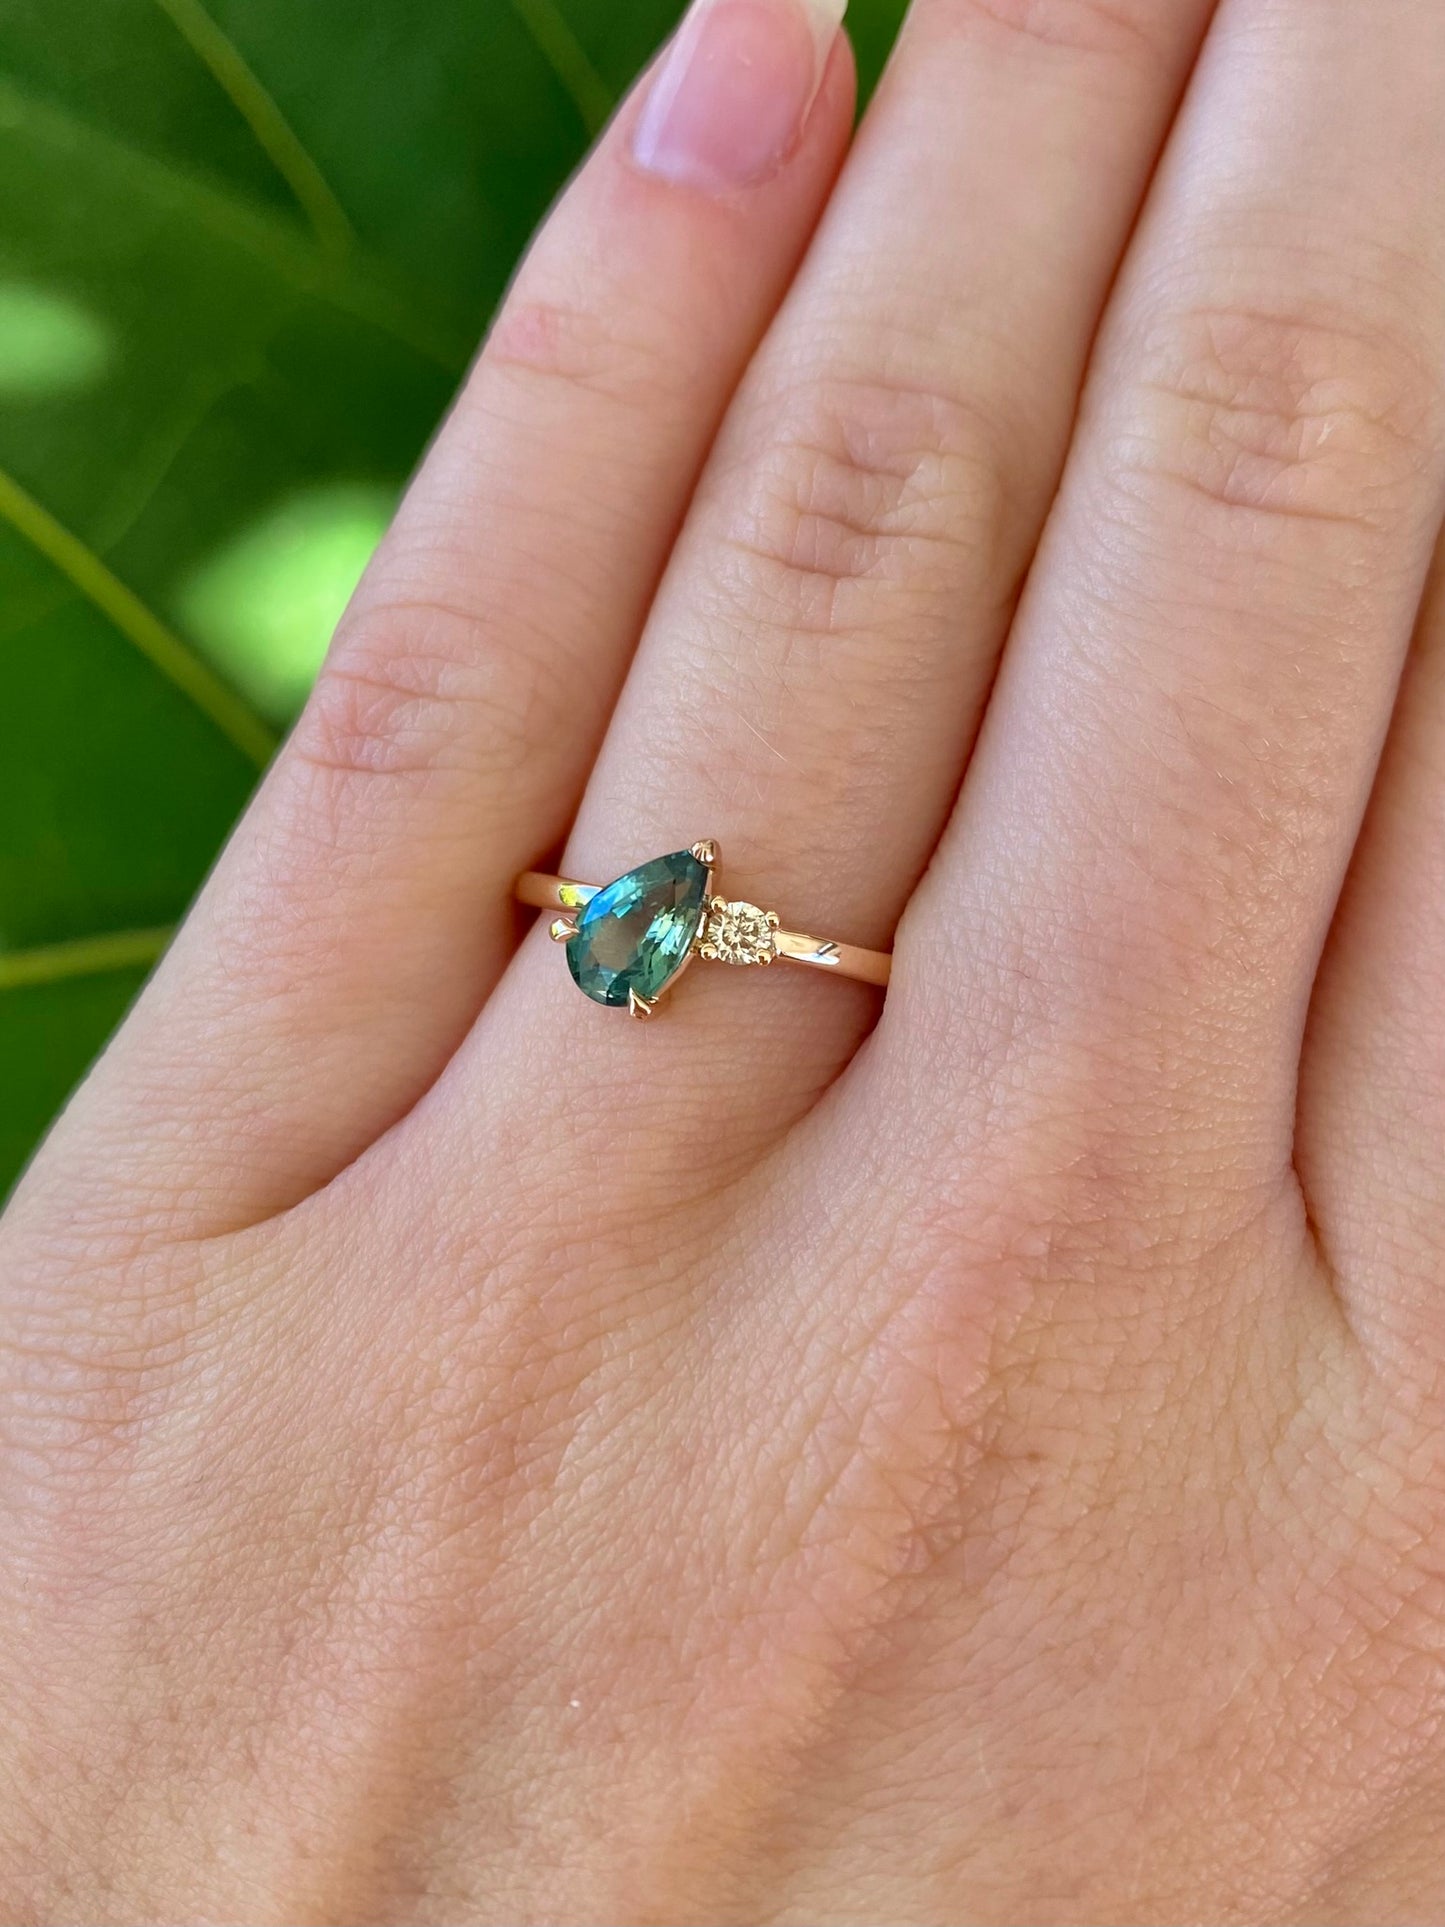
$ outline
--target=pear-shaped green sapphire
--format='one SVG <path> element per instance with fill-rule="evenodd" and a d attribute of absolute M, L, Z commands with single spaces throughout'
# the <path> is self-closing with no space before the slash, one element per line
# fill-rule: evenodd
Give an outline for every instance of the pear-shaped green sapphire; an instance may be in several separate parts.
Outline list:
<path fill-rule="evenodd" d="M 628 1006 L 630 993 L 652 1003 L 686 961 L 704 914 L 708 869 L 689 849 L 644 863 L 599 891 L 576 915 L 577 934 L 566 942 L 567 961 L 575 982 L 591 1000 L 610 1006 Z"/>

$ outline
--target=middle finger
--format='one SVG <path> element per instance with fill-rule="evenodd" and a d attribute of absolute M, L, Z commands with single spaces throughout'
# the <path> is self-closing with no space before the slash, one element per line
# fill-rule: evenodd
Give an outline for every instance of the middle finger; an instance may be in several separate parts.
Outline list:
<path fill-rule="evenodd" d="M 957 813 L 903 938 L 911 1027 L 932 1026 L 929 1067 L 987 1089 L 1002 1059 L 1048 1068 L 1022 1100 L 1078 1120 L 1096 1165 L 1156 1184 L 1155 1154 L 1177 1184 L 1183 1138 L 1209 1171 L 1291 1183 L 1302 1031 L 1319 960 L 1369 792 L 1445 502 L 1445 121 L 1445 12 L 1435 0 L 1225 0 L 1103 332 L 1080 432 Z M 961 941 L 987 918 L 988 950 Z"/>

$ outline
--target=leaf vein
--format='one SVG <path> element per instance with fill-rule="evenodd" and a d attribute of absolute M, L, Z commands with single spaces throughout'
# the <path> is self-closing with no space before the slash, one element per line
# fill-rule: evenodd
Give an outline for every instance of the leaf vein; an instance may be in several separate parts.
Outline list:
<path fill-rule="evenodd" d="M 0 515 L 86 597 L 139 652 L 193 702 L 232 743 L 260 767 L 264 767 L 276 747 L 276 736 L 251 707 L 132 591 L 83 540 L 67 528 L 5 469 L 0 468 Z"/>
<path fill-rule="evenodd" d="M 102 975 L 134 968 L 149 968 L 162 955 L 174 933 L 169 927 L 106 933 L 8 953 L 0 952 L 0 991 L 39 987 L 77 978 Z"/>
<path fill-rule="evenodd" d="M 225 93 L 311 223 L 321 248 L 336 259 L 346 256 L 355 238 L 351 223 L 324 174 L 259 76 L 200 0 L 154 0 Z"/>
<path fill-rule="evenodd" d="M 475 345 L 459 320 L 455 328 L 435 318 L 436 298 L 417 299 L 375 271 L 360 272 L 354 260 L 345 265 L 322 254 L 308 234 L 286 216 L 277 215 L 220 185 L 159 159 L 53 101 L 39 100 L 8 75 L 0 77 L 0 135 L 25 135 L 36 145 L 73 156 L 82 141 L 92 149 L 96 164 L 128 175 L 130 184 L 157 204 L 182 210 L 213 235 L 264 260 L 288 284 L 382 330 L 453 376 L 462 371 Z"/>
<path fill-rule="evenodd" d="M 570 98 L 590 138 L 596 136 L 605 125 L 615 107 L 615 97 L 581 45 L 556 0 L 509 0 L 510 6 Z"/>

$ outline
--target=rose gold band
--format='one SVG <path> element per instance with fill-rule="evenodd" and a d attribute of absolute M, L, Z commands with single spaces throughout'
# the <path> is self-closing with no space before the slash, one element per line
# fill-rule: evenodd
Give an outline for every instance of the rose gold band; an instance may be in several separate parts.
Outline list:
<path fill-rule="evenodd" d="M 888 985 L 891 966 L 891 954 L 775 928 L 772 933 L 773 950 L 778 959 L 881 987 Z M 587 903 L 600 887 L 537 872 L 526 872 L 517 881 L 514 892 L 518 901 L 533 908 L 575 911 Z"/>

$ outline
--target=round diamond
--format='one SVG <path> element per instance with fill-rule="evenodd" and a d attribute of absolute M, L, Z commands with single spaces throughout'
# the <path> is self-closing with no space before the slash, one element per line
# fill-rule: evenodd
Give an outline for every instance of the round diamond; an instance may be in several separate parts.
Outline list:
<path fill-rule="evenodd" d="M 700 955 L 738 967 L 771 964 L 776 953 L 772 935 L 779 922 L 775 915 L 747 902 L 732 902 L 716 898 L 709 901 L 699 944 Z"/>

